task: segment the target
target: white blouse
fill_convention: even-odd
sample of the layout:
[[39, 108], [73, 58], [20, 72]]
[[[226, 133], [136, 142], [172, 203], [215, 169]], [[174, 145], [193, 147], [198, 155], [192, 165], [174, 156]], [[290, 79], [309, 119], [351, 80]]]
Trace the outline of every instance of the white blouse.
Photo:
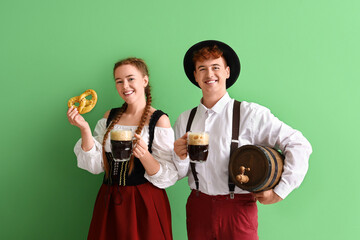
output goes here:
[[[155, 175], [150, 176], [145, 172], [145, 178], [154, 185], [160, 188], [166, 188], [174, 184], [178, 178], [177, 170], [172, 160], [174, 141], [174, 133], [172, 128], [155, 127], [154, 134], [154, 138], [152, 148], [152, 155], [160, 164], [160, 169]], [[104, 172], [104, 167], [102, 155], [102, 143], [104, 135], [106, 131], [106, 118], [102, 118], [96, 124], [93, 138], [95, 143], [92, 149], [86, 152], [81, 148], [82, 138], [77, 142], [74, 148], [74, 151], [77, 157], [78, 167], [88, 171], [94, 174], [98, 174]], [[147, 144], [149, 140], [149, 126], [144, 126], [144, 127], [140, 135]], [[126, 129], [135, 132], [137, 126], [114, 125], [114, 129]], [[110, 137], [108, 137], [105, 146], [105, 152], [111, 152], [110, 147]]]

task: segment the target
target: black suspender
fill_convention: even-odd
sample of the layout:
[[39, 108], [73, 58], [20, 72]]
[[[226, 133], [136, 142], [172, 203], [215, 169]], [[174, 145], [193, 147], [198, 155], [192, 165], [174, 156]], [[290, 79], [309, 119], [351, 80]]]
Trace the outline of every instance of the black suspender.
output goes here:
[[[238, 148], [238, 139], [240, 120], [240, 106], [241, 102], [234, 100], [233, 115], [233, 119], [232, 124], [233, 122], [232, 131], [232, 139], [231, 144], [230, 155], [231, 157], [232, 152]], [[192, 123], [196, 113], [197, 107], [196, 107], [191, 110], [187, 124], [186, 131], [187, 132], [189, 132], [191, 128]], [[196, 189], [198, 192], [199, 190], [199, 181], [196, 170], [195, 165], [195, 163], [190, 163], [191, 170], [195, 181]], [[229, 174], [228, 184], [231, 198], [235, 198], [234, 197], [235, 184], [232, 181]]]
[[[234, 100], [233, 114], [232, 129], [232, 136], [230, 154], [230, 158], [232, 154], [238, 147], [238, 138], [239, 134], [240, 118], [240, 106], [241, 102]], [[235, 184], [233, 182], [229, 173], [229, 178], [228, 182], [230, 194], [230, 198], [233, 199], [234, 197]]]
[[[197, 107], [196, 107], [192, 109], [190, 113], [186, 129], [186, 132], [189, 132], [191, 128], [192, 123], [197, 110]], [[190, 161], [190, 165], [193, 176], [195, 181], [196, 189], [198, 192], [199, 188], [199, 181], [196, 170], [195, 165], [195, 163], [191, 162]]]

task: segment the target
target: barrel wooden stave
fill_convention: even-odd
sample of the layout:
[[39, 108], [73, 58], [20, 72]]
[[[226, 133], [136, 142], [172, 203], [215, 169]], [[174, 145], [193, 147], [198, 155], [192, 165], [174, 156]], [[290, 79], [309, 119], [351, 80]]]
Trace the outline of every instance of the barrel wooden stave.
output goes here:
[[[283, 167], [283, 161], [284, 157], [280, 153], [274, 149], [267, 147], [263, 146], [251, 145], [244, 145], [233, 152], [230, 159], [229, 168], [229, 174], [233, 182], [240, 188], [247, 191], [252, 192], [257, 192], [272, 189], [280, 180]], [[241, 183], [237, 181], [236, 176], [240, 174], [240, 167], [243, 166], [246, 168], [250, 168], [250, 171], [246, 171], [245, 173], [249, 178], [249, 182], [245, 183]]]

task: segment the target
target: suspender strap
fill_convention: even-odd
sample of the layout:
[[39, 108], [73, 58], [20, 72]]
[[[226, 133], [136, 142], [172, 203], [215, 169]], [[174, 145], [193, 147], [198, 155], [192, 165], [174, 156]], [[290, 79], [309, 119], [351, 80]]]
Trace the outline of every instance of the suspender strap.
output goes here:
[[196, 168], [195, 167], [195, 163], [191, 162], [190, 164], [192, 173], [195, 181], [196, 189], [198, 192], [199, 190], [199, 180], [197, 176]]
[[[192, 123], [197, 110], [197, 107], [196, 107], [192, 109], [190, 113], [186, 129], [186, 132], [189, 132], [191, 128]], [[199, 190], [199, 181], [195, 167], [195, 163], [190, 163], [191, 170], [195, 181], [196, 189], [198, 192]]]
[[197, 110], [197, 107], [196, 107], [192, 109], [190, 113], [186, 129], [186, 133], [187, 132], [191, 130], [191, 126], [195, 115]]
[[[231, 142], [230, 157], [234, 151], [238, 148], [238, 137], [239, 133], [240, 117], [240, 106], [241, 102], [234, 100], [233, 112], [232, 131], [232, 140]], [[235, 184], [233, 182], [229, 173], [229, 179], [228, 183], [230, 194], [230, 198], [233, 199], [234, 197]]]
[[239, 134], [240, 118], [240, 106], [241, 102], [234, 100], [233, 115], [233, 120], [232, 125], [233, 123], [232, 130], [232, 140], [235, 140], [231, 142], [231, 147], [230, 156], [238, 147], [238, 138]]

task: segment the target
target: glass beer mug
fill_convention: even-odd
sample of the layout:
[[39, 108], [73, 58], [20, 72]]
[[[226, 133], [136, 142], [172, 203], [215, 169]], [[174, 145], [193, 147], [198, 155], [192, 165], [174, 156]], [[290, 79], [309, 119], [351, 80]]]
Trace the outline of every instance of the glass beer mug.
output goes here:
[[187, 138], [188, 146], [187, 145], [190, 162], [197, 163], [201, 163], [206, 161], [207, 160], [209, 145], [209, 134], [206, 132], [189, 132], [188, 135], [188, 140]]
[[111, 136], [110, 140], [111, 144], [111, 151], [115, 162], [122, 162], [129, 161], [132, 153], [133, 138], [133, 134], [132, 131], [128, 130], [123, 130], [120, 129], [116, 130], [112, 130], [110, 134]]

